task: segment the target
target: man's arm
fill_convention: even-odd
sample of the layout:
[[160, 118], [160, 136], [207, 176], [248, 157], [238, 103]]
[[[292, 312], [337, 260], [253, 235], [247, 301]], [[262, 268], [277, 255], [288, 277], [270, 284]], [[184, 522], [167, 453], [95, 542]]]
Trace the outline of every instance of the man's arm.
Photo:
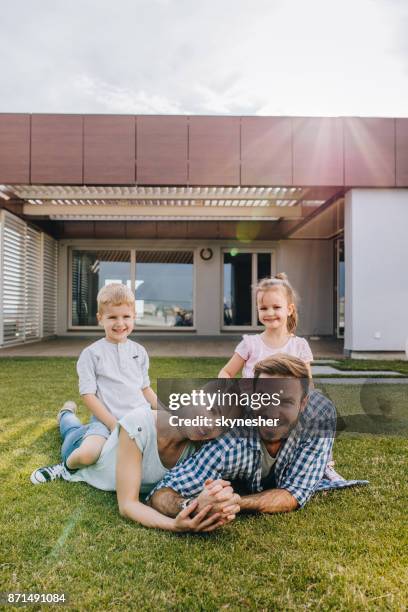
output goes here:
[[299, 506], [299, 504], [295, 497], [288, 491], [284, 489], [271, 489], [255, 494], [242, 496], [239, 503], [241, 511], [249, 512], [278, 513], [290, 512], [296, 510]]
[[[240, 509], [239, 503], [240, 499], [239, 495], [235, 494], [232, 488], [227, 481], [219, 480], [214, 481], [208, 481], [197, 498], [197, 512], [209, 505], [213, 506], [209, 515], [220, 513], [222, 518], [229, 520], [233, 520]], [[170, 517], [174, 517], [181, 511], [183, 502], [186, 498], [181, 495], [169, 487], [165, 487], [157, 490], [147, 503], [160, 513]]]
[[320, 393], [314, 393], [310, 399], [311, 403], [308, 407], [308, 427], [304, 426], [300, 430], [299, 436], [290, 436], [283, 447], [275, 466], [276, 489], [267, 490], [257, 494], [242, 497], [240, 503], [241, 511], [250, 511], [270, 513], [289, 512], [303, 507], [314, 493], [318, 484], [323, 477], [325, 468], [333, 446], [335, 427], [335, 410], [331, 401]]

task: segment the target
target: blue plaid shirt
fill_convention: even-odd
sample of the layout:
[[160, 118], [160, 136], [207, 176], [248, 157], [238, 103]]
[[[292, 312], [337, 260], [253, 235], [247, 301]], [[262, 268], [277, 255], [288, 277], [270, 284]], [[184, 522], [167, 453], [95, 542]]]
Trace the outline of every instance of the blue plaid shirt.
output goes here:
[[[291, 431], [279, 450], [273, 467], [274, 487], [287, 490], [294, 496], [300, 507], [303, 507], [313, 494], [318, 491], [347, 487], [357, 484], [365, 484], [366, 481], [329, 480], [324, 478], [325, 469], [330, 458], [334, 440], [336, 423], [336, 414], [334, 406], [330, 400], [318, 391], [314, 390], [309, 395], [308, 402], [296, 425]], [[239, 480], [248, 487], [249, 491], [255, 493], [263, 490], [261, 479], [262, 461], [262, 453], [260, 439], [257, 429], [243, 431], [232, 431], [203, 445], [195, 454], [170, 470], [151, 492], [149, 498], [156, 490], [166, 487], [174, 490], [184, 497], [190, 497], [200, 494], [207, 479]]]

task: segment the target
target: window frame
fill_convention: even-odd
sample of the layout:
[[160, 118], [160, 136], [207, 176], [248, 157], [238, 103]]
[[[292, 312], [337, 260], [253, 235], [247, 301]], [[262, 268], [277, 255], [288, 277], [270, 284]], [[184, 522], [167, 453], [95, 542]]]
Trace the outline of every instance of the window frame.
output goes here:
[[193, 317], [194, 325], [190, 327], [149, 326], [138, 326], [137, 319], [132, 333], [148, 331], [157, 331], [161, 332], [165, 331], [177, 333], [188, 333], [196, 331], [195, 319], [196, 315], [196, 271], [197, 253], [195, 247], [163, 247], [158, 249], [142, 247], [137, 248], [129, 247], [124, 247], [120, 248], [112, 246], [81, 246], [71, 245], [68, 249], [68, 312], [67, 331], [92, 331], [101, 330], [100, 325], [94, 325], [80, 326], [72, 324], [72, 273], [73, 251], [93, 251], [102, 249], [105, 251], [123, 251], [130, 252], [130, 273], [131, 289], [135, 295], [135, 288], [137, 261], [137, 251], [145, 251], [158, 252], [162, 251], [189, 252], [193, 253], [193, 301]]

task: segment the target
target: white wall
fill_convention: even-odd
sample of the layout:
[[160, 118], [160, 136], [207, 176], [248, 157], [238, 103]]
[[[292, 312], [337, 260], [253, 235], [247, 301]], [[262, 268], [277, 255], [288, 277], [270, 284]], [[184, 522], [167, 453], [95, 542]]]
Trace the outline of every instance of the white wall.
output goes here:
[[277, 252], [277, 272], [285, 272], [288, 276], [291, 283], [298, 293], [300, 298], [299, 316], [300, 322], [297, 330], [299, 335], [333, 335], [333, 242], [329, 240], [287, 240], [280, 242]]
[[345, 349], [352, 351], [405, 351], [405, 343], [408, 336], [408, 189], [353, 189], [346, 194], [345, 205], [345, 254], [346, 272]]

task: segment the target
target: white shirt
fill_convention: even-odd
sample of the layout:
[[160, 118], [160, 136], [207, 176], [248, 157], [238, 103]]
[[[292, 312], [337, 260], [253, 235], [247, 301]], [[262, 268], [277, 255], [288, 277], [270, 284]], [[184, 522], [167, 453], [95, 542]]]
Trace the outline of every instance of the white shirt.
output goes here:
[[79, 378], [79, 391], [80, 395], [89, 394], [96, 395], [103, 404], [118, 420], [134, 409], [147, 404], [141, 389], [151, 386], [148, 374], [149, 360], [147, 353], [143, 346], [129, 339], [122, 343], [114, 344], [104, 338], [95, 342], [83, 350], [77, 362], [77, 371]]
[[[120, 427], [124, 428], [137, 445], [142, 454], [142, 473], [140, 494], [147, 495], [162, 478], [168, 470], [161, 462], [157, 445], [157, 430], [154, 411], [147, 405], [133, 411], [120, 420], [103, 447], [100, 457], [96, 463], [73, 473], [70, 478], [71, 481], [84, 481], [99, 489], [110, 491], [116, 490], [116, 473], [117, 451]], [[182, 461], [195, 451], [192, 443], [188, 442], [179, 459], [178, 463]]]

